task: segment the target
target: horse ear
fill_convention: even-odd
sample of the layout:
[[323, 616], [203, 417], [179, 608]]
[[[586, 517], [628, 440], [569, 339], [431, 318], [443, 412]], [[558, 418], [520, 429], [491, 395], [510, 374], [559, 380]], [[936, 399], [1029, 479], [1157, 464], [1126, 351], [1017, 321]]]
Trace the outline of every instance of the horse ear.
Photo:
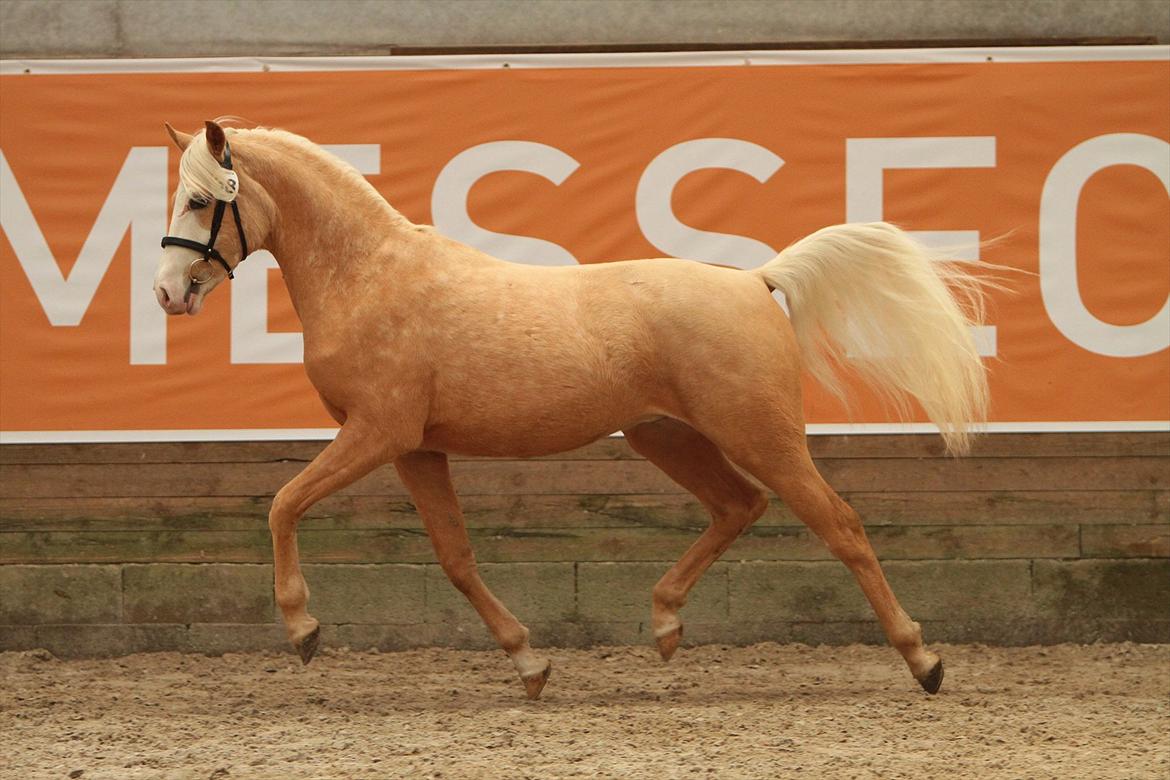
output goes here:
[[186, 149], [193, 139], [192, 135], [175, 130], [169, 123], [164, 122], [164, 126], [173, 142], [181, 151]]
[[206, 120], [205, 125], [207, 142], [212, 155], [218, 160], [222, 162], [226, 143], [226, 136], [222, 126], [211, 120]]

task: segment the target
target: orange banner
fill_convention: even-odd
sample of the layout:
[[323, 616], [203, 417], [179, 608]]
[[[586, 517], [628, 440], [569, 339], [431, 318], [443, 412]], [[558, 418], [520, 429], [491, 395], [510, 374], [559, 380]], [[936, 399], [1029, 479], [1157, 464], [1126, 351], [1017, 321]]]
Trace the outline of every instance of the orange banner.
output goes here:
[[[702, 54], [628, 63], [578, 57], [569, 66], [469, 67], [401, 68], [397, 57], [364, 69], [336, 69], [326, 60], [278, 68], [168, 72], [165, 63], [115, 72], [13, 73], [1, 76], [0, 427], [5, 442], [323, 436], [333, 427], [301, 369], [299, 328], [272, 258], [255, 254], [195, 318], [166, 318], [150, 289], [177, 179], [178, 152], [165, 137], [162, 121], [192, 132], [206, 119], [230, 113], [301, 134], [347, 158], [406, 216], [506, 259], [550, 264], [670, 256], [751, 267], [794, 240], [831, 223], [887, 219], [940, 246], [965, 247], [966, 255], [1026, 272], [1008, 277], [1013, 293], [995, 295], [986, 324], [974, 332], [992, 372], [992, 430], [1169, 429], [1170, 411], [1170, 62], [1164, 46], [1154, 52], [1122, 49], [1116, 58], [946, 62], [854, 62], [839, 52], [802, 64], [714, 64]], [[813, 430], [887, 430], [891, 417], [865, 396], [851, 415], [811, 385], [805, 405]]]

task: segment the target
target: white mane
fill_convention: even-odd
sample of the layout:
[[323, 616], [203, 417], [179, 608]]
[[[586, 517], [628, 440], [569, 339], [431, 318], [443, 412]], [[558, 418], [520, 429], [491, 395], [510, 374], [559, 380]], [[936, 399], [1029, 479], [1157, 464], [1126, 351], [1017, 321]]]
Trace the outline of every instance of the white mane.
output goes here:
[[[336, 174], [339, 181], [352, 185], [361, 198], [373, 206], [390, 214], [397, 220], [406, 220], [352, 164], [328, 152], [302, 136], [284, 130], [257, 127], [248, 129], [226, 128], [229, 141], [235, 137], [275, 142], [298, 152], [312, 164]], [[195, 135], [181, 157], [179, 172], [181, 184], [194, 196], [231, 202], [239, 192], [239, 178], [235, 171], [224, 169], [210, 151], [204, 131]]]
[[189, 193], [211, 200], [233, 201], [238, 193], [239, 179], [234, 171], [223, 168], [211, 152], [204, 133], [198, 133], [181, 156], [179, 170], [180, 180]]

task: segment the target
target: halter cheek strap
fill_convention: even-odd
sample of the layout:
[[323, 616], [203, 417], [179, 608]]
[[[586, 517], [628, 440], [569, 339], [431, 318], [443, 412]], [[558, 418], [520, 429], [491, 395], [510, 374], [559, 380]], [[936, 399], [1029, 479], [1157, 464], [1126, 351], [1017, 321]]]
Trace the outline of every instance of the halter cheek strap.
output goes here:
[[[234, 270], [214, 246], [221, 226], [227, 201], [217, 199], [212, 221], [210, 235], [207, 244], [176, 236], [165, 236], [161, 242], [161, 247], [177, 246], [193, 250], [203, 255], [202, 262], [214, 260], [224, 268], [229, 279], [234, 279]], [[241, 246], [240, 263], [248, 256], [249, 252], [237, 202], [234, 198], [230, 203]], [[230, 147], [225, 141], [224, 158], [220, 165], [227, 170], [232, 170]], [[194, 266], [201, 260], [195, 260], [187, 273], [195, 284], [201, 284], [210, 281], [210, 276], [202, 279], [196, 278], [193, 272]]]

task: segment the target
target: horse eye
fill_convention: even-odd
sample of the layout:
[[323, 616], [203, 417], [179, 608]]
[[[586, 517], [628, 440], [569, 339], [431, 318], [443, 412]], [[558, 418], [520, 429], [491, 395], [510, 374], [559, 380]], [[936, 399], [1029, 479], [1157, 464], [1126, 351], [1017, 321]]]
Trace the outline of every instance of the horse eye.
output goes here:
[[192, 197], [189, 201], [187, 205], [189, 210], [196, 210], [204, 208], [208, 205], [207, 201]]

